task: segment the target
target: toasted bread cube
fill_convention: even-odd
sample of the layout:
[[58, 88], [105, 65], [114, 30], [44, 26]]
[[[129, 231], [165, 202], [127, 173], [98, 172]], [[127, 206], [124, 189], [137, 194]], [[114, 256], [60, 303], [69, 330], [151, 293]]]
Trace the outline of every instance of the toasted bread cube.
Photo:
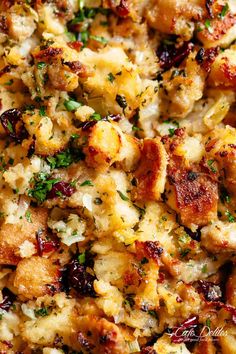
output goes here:
[[119, 135], [117, 131], [112, 124], [108, 122], [100, 121], [92, 128], [88, 138], [88, 145], [84, 148], [84, 152], [86, 156], [86, 162], [88, 166], [96, 168], [102, 167], [100, 168], [108, 167], [114, 162], [119, 152], [121, 145], [121, 140]]
[[[71, 336], [71, 342], [74, 343], [73, 348], [79, 351], [87, 351], [90, 347], [91, 353], [102, 354], [106, 353], [115, 354], [125, 354], [129, 353], [127, 345], [124, 338], [121, 333], [120, 329], [114, 324], [108, 321], [104, 318], [100, 318], [96, 316], [90, 315], [84, 316], [76, 316], [73, 321], [74, 323], [73, 327], [76, 329]], [[93, 351], [95, 347], [97, 350]], [[89, 332], [92, 335], [88, 335]]]
[[135, 188], [134, 193], [135, 199], [140, 200], [159, 200], [161, 195], [164, 191], [166, 177], [167, 159], [167, 155], [164, 147], [159, 138], [155, 139], [145, 139], [143, 144], [143, 148], [141, 153], [141, 157], [140, 164], [136, 171], [135, 170], [134, 176], [137, 180], [137, 188]]
[[212, 65], [210, 74], [208, 80], [209, 85], [216, 87], [220, 87], [236, 89], [236, 47], [233, 47], [233, 49], [228, 49], [219, 55], [218, 55], [216, 59]]
[[42, 208], [29, 208], [30, 213], [32, 222], [29, 222], [25, 219], [19, 220], [19, 222], [15, 224], [9, 224], [5, 223], [1, 226], [0, 233], [0, 264], [15, 265], [20, 261], [19, 251], [19, 247], [26, 241], [36, 244], [36, 233], [39, 229], [44, 233], [47, 227], [47, 219], [48, 213], [46, 209]]
[[59, 270], [59, 266], [53, 264], [49, 259], [37, 256], [32, 256], [34, 257], [24, 259], [20, 261], [17, 267], [15, 276], [14, 281], [14, 285], [17, 289], [19, 295], [23, 295], [26, 299], [31, 299], [42, 296], [49, 293], [58, 291], [60, 287], [59, 284], [59, 278], [60, 274]]

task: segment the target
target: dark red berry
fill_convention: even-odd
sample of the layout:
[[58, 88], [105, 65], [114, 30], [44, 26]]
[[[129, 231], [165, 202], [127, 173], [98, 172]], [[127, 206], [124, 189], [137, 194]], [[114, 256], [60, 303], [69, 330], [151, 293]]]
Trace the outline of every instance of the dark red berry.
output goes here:
[[87, 296], [94, 297], [96, 296], [93, 284], [96, 277], [91, 274], [87, 272], [86, 267], [85, 265], [80, 264], [78, 260], [74, 258], [67, 266], [67, 279], [69, 287], [73, 288], [77, 291], [79, 295], [83, 296]]
[[59, 241], [55, 239], [46, 240], [42, 238], [42, 230], [39, 230], [36, 234], [37, 247], [38, 255], [41, 256], [44, 254], [42, 253], [47, 253], [57, 250], [59, 246]]
[[116, 7], [116, 12], [119, 17], [127, 17], [129, 14], [129, 10], [128, 5], [126, 0], [121, 0], [119, 5], [117, 6]]
[[219, 285], [214, 284], [214, 283], [202, 280], [199, 280], [198, 285], [199, 283], [198, 290], [201, 294], [202, 293], [206, 301], [220, 301], [222, 297], [222, 293]]
[[17, 109], [11, 109], [6, 111], [0, 116], [0, 120], [3, 127], [8, 136], [18, 143], [19, 143], [23, 140], [28, 137], [28, 134], [24, 127], [23, 123], [21, 119], [22, 115], [21, 111]]
[[171, 67], [176, 66], [178, 67], [181, 63], [189, 54], [192, 50], [194, 46], [193, 43], [187, 41], [183, 43], [183, 45], [177, 48], [176, 47], [175, 45], [167, 45], [165, 44], [160, 46], [157, 51], [157, 55], [160, 61], [160, 65], [163, 70], [169, 70]]
[[67, 182], [62, 181], [55, 183], [52, 187], [52, 188], [49, 193], [48, 192], [47, 198], [52, 199], [58, 197], [69, 197], [75, 192], [75, 188], [69, 183]]
[[1, 303], [0, 302], [0, 307], [2, 310], [9, 311], [9, 310], [11, 307], [16, 298], [16, 297], [7, 287], [3, 288], [2, 293], [3, 299]]

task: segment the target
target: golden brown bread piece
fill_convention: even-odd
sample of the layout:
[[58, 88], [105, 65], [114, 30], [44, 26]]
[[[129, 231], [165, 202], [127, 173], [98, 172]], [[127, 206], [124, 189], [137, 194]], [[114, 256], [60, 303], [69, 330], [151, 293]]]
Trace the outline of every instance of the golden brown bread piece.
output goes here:
[[18, 265], [16, 271], [14, 281], [14, 287], [17, 288], [18, 295], [23, 295], [25, 298], [30, 299], [36, 298], [48, 294], [52, 294], [56, 292], [60, 289], [59, 280], [60, 274], [58, 265], [54, 265], [49, 259], [37, 256], [33, 256], [33, 257], [21, 260]]
[[47, 224], [48, 210], [43, 208], [37, 208], [37, 209], [30, 207], [28, 211], [29, 211], [32, 223], [28, 221], [24, 218], [16, 224], [8, 224], [4, 223], [1, 227], [0, 232], [0, 264], [15, 265], [19, 262], [21, 258], [19, 255], [19, 248], [26, 240], [36, 245], [36, 232], [40, 230], [42, 231], [42, 236], [44, 236], [47, 228]]
[[143, 143], [143, 147], [141, 153], [141, 158], [140, 163], [137, 169], [134, 173], [134, 176], [137, 180], [137, 186], [134, 190], [134, 195], [135, 199], [140, 200], [159, 200], [161, 195], [164, 191], [165, 180], [166, 178], [167, 156], [165, 149], [159, 138], [154, 139], [145, 139]]

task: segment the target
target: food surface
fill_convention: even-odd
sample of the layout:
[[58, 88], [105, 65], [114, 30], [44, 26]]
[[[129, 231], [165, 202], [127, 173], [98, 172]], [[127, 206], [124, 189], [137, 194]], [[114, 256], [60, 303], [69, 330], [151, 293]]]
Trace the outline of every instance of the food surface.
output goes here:
[[236, 0], [0, 0], [0, 353], [5, 354], [175, 354], [236, 354], [236, 40]]

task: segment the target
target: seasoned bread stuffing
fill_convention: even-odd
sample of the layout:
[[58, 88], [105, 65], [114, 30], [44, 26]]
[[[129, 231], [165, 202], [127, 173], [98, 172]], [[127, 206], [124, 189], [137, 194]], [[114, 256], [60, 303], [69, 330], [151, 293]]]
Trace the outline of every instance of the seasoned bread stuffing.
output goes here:
[[236, 96], [236, 5], [234, 0], [1, 0], [0, 5], [0, 354], [236, 354]]

